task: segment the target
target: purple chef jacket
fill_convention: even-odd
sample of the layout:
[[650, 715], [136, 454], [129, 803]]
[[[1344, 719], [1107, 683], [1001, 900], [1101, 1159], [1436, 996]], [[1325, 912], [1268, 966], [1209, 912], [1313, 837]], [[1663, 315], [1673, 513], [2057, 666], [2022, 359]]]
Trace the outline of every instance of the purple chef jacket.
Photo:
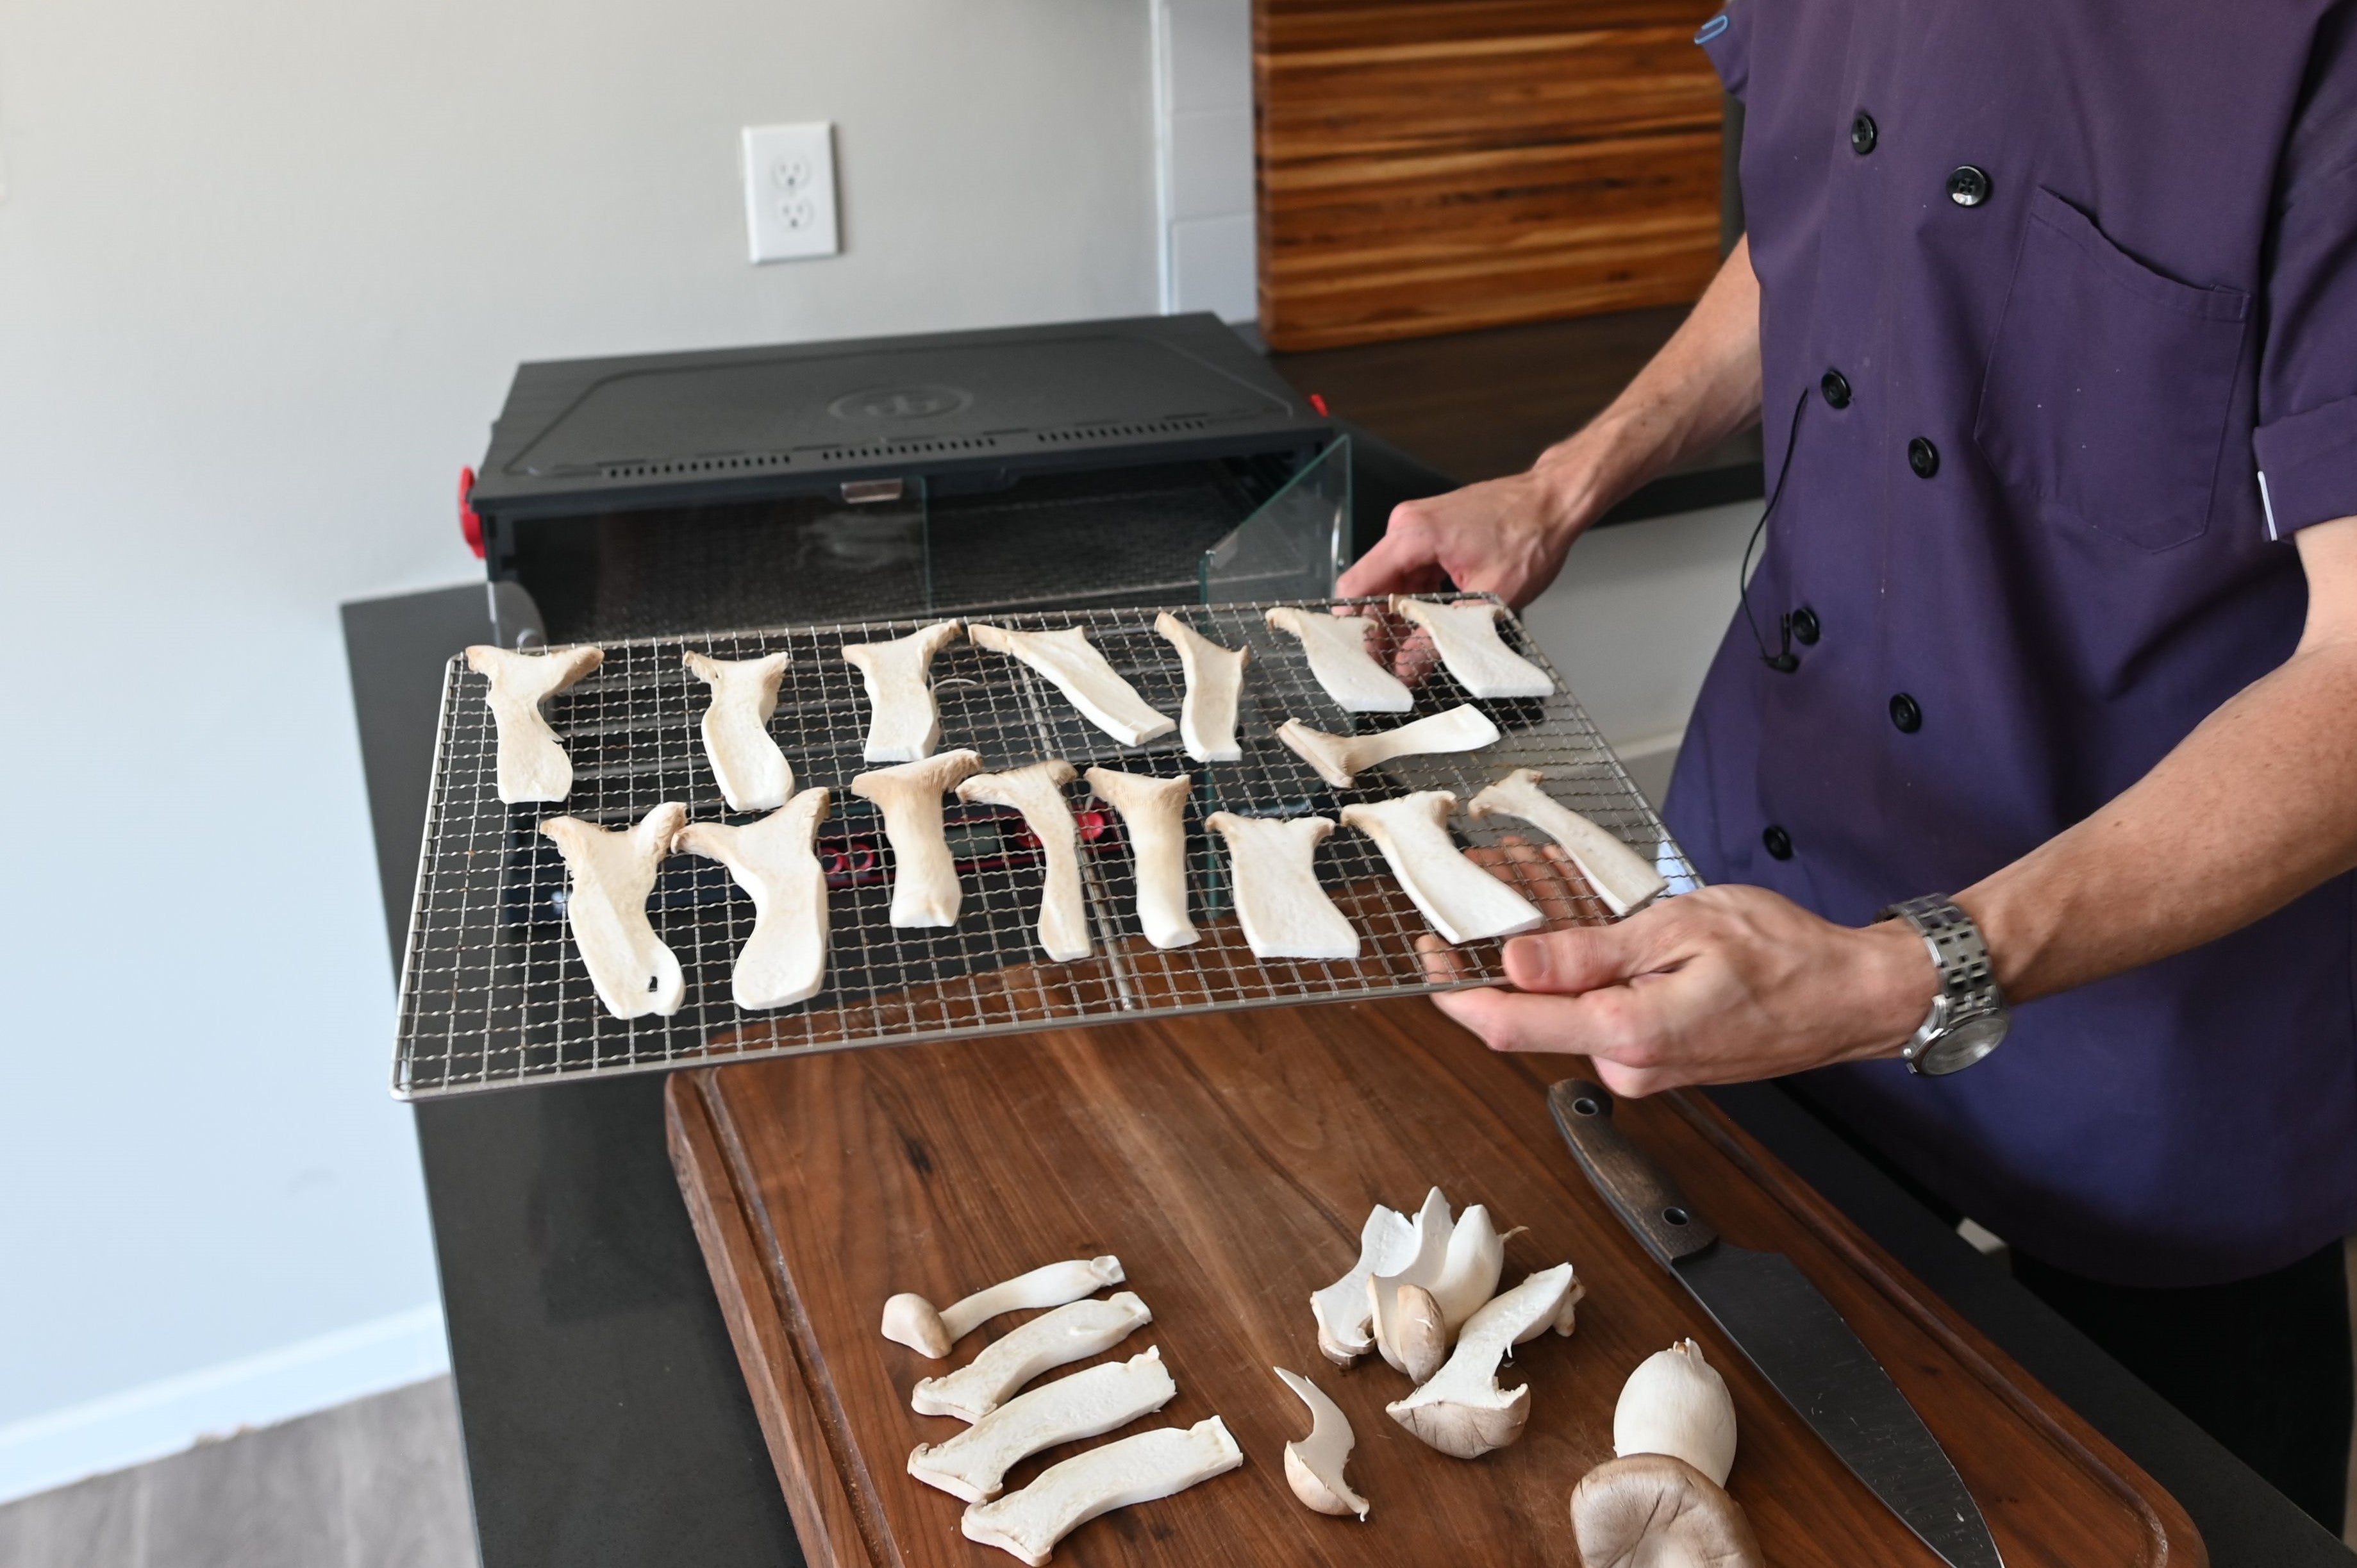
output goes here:
[[[2357, 511], [2357, 57], [2351, 5], [2326, 0], [1737, 0], [1697, 38], [1748, 113], [1739, 170], [1761, 306], [1767, 471], [1789, 464], [1749, 597], [1771, 653], [1795, 613], [1797, 669], [1770, 670], [1739, 613], [1713, 665], [1669, 795], [1669, 822], [1706, 879], [1760, 884], [1850, 925], [1906, 897], [1962, 888], [2030, 850], [2132, 785], [2211, 712], [2292, 652], [2307, 601], [2293, 532]], [[2357, 887], [2344, 875], [2244, 930], [2174, 959], [2018, 1009], [2009, 1042], [1983, 1063], [1948, 1079], [1912, 1079], [1894, 1061], [1810, 1074], [1811, 1093], [1922, 1182], [2031, 1254], [2114, 1283], [2183, 1286], [2265, 1273], [2357, 1229]]]

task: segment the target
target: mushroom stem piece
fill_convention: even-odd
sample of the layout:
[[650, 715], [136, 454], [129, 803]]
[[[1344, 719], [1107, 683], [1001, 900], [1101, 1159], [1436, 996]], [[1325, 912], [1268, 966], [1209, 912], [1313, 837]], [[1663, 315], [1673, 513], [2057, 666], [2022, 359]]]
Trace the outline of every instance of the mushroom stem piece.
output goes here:
[[567, 753], [540, 711], [540, 703], [573, 685], [602, 664], [603, 650], [588, 646], [540, 654], [516, 652], [490, 645], [475, 645], [464, 650], [468, 667], [490, 682], [487, 699], [497, 729], [497, 794], [503, 804], [562, 800], [569, 793], [575, 771]]
[[1230, 650], [1207, 639], [1167, 610], [1157, 617], [1156, 630], [1178, 650], [1186, 686], [1179, 723], [1180, 742], [1188, 756], [1199, 761], [1238, 760], [1243, 755], [1235, 734], [1240, 691], [1250, 649]]
[[1135, 1294], [1125, 1290], [1107, 1298], [1073, 1301], [1021, 1325], [985, 1348], [972, 1362], [944, 1376], [920, 1380], [912, 1391], [911, 1407], [919, 1414], [951, 1415], [971, 1423], [990, 1412], [1017, 1390], [1044, 1371], [1109, 1350], [1137, 1327], [1152, 1321], [1151, 1312]]
[[889, 922], [898, 929], [954, 926], [962, 902], [962, 892], [944, 833], [943, 794], [981, 769], [979, 754], [963, 748], [919, 761], [857, 775], [850, 781], [850, 791], [876, 804], [882, 813], [886, 837], [895, 854], [895, 867]]
[[1068, 628], [1041, 632], [1021, 632], [979, 623], [968, 627], [968, 635], [974, 643], [1017, 659], [1053, 683], [1082, 715], [1125, 745], [1134, 746], [1173, 731], [1178, 724], [1148, 705], [1090, 641], [1083, 628]]
[[1431, 1188], [1414, 1220], [1414, 1246], [1394, 1272], [1372, 1276], [1368, 1286], [1375, 1344], [1386, 1363], [1403, 1373], [1408, 1369], [1400, 1331], [1400, 1288], [1412, 1285], [1428, 1291], [1445, 1270], [1453, 1225], [1450, 1208], [1439, 1187]]
[[1114, 1509], [1164, 1498], [1242, 1466], [1243, 1453], [1216, 1414], [1190, 1428], [1166, 1427], [1148, 1431], [1093, 1448], [1049, 1468], [1025, 1488], [993, 1501], [970, 1506], [961, 1519], [961, 1530], [969, 1540], [1005, 1550], [1033, 1568], [1048, 1563], [1054, 1544], [1077, 1526]]
[[1479, 819], [1496, 814], [1520, 819], [1547, 833], [1571, 856], [1580, 872], [1618, 918], [1643, 906], [1666, 889], [1668, 884], [1656, 866], [1596, 823], [1555, 801], [1540, 787], [1544, 775], [1534, 769], [1522, 768], [1480, 791], [1467, 806], [1467, 816]]
[[1499, 1360], [1512, 1348], [1556, 1321], [1563, 1296], [1572, 1284], [1573, 1269], [1566, 1263], [1530, 1275], [1512, 1289], [1491, 1300], [1467, 1322], [1447, 1363], [1427, 1382], [1385, 1409], [1394, 1420], [1433, 1448], [1460, 1458], [1471, 1458], [1515, 1442], [1522, 1434], [1528, 1416], [1530, 1389], [1527, 1383], [1507, 1393], [1495, 1382]]
[[950, 620], [933, 624], [899, 639], [860, 644], [844, 644], [842, 657], [860, 670], [872, 712], [862, 758], [870, 762], [914, 762], [931, 756], [941, 736], [938, 710], [928, 679], [931, 663], [938, 652], [961, 633], [961, 622]]
[[1284, 819], [1251, 818], [1218, 811], [1205, 824], [1221, 834], [1228, 846], [1239, 920], [1251, 950], [1260, 959], [1353, 960], [1360, 950], [1360, 936], [1318, 883], [1314, 864], [1317, 846], [1335, 830], [1332, 820], [1317, 817]]
[[968, 1295], [946, 1308], [937, 1310], [924, 1297], [909, 1293], [896, 1294], [885, 1305], [881, 1332], [885, 1337], [936, 1360], [948, 1356], [956, 1340], [987, 1319], [1010, 1311], [1057, 1307], [1087, 1296], [1102, 1286], [1123, 1283], [1125, 1274], [1116, 1255], [1053, 1262]]
[[1367, 1500], [1348, 1485], [1344, 1470], [1356, 1439], [1347, 1417], [1340, 1408], [1306, 1376], [1275, 1367], [1271, 1369], [1308, 1406], [1314, 1423], [1308, 1436], [1287, 1443], [1285, 1451], [1285, 1474], [1297, 1498], [1313, 1511], [1333, 1516], [1353, 1514], [1363, 1521], [1371, 1511]]
[[1669, 1455], [1648, 1454], [1611, 1460], [1590, 1470], [1573, 1490], [1569, 1506], [1580, 1561], [1594, 1568], [1766, 1568], [1766, 1561], [1742, 1508], [1721, 1487], [1684, 1461]]
[[1359, 772], [1399, 756], [1475, 750], [1498, 741], [1501, 736], [1494, 723], [1471, 704], [1461, 705], [1393, 729], [1347, 736], [1330, 735], [1289, 718], [1277, 731], [1278, 738], [1337, 789], [1350, 789]]
[[1394, 612], [1426, 630], [1448, 670], [1473, 697], [1486, 699], [1530, 698], [1552, 695], [1556, 688], [1551, 676], [1543, 669], [1504, 646], [1497, 624], [1505, 612], [1502, 605], [1480, 600], [1445, 604], [1396, 596], [1390, 602]]
[[1078, 858], [1079, 829], [1061, 788], [1075, 778], [1074, 769], [1062, 759], [1047, 759], [1003, 773], [973, 775], [957, 787], [960, 800], [1016, 809], [1043, 849], [1044, 875], [1037, 934], [1041, 948], [1051, 961], [1066, 961], [1087, 958], [1092, 950], [1088, 929]]
[[539, 831], [556, 843], [571, 875], [565, 915], [578, 950], [601, 1003], [618, 1018], [673, 1015], [683, 1001], [683, 974], [678, 960], [654, 933], [644, 909], [657, 873], [686, 816], [683, 804], [667, 802], [655, 806], [632, 828], [609, 831], [569, 816], [542, 822]]
[[1164, 780], [1094, 766], [1084, 776], [1095, 795], [1114, 807], [1128, 828], [1136, 886], [1136, 915], [1148, 941], [1157, 949], [1168, 950], [1196, 944], [1200, 936], [1189, 918], [1185, 866], [1185, 805], [1191, 789], [1190, 774]]
[[827, 950], [827, 880], [813, 848], [816, 829], [829, 811], [830, 791], [817, 788], [802, 791], [786, 805], [756, 822], [740, 827], [714, 822], [688, 823], [676, 833], [673, 847], [722, 863], [751, 898], [755, 908], [755, 929], [736, 959], [732, 972], [732, 999], [740, 1009], [762, 1011], [807, 1000], [823, 987]]
[[765, 811], [782, 806], [792, 792], [794, 773], [766, 727], [777, 705], [779, 687], [791, 656], [783, 650], [751, 661], [723, 661], [689, 650], [683, 656], [685, 666], [712, 689], [712, 697], [700, 724], [706, 754], [729, 808], [738, 811]]
[[970, 1503], [985, 1501], [999, 1494], [1006, 1471], [1030, 1455], [1057, 1444], [1101, 1435], [1165, 1406], [1178, 1391], [1156, 1346], [1125, 1362], [1105, 1363], [1058, 1380], [1007, 1402], [942, 1444], [920, 1444], [909, 1455], [908, 1471], [912, 1477]]
[[1282, 607], [1267, 611], [1265, 620], [1271, 628], [1293, 636], [1302, 646], [1314, 678], [1338, 704], [1348, 712], [1412, 712], [1415, 699], [1406, 686], [1375, 661], [1367, 650], [1366, 639], [1375, 623], [1362, 615], [1338, 616], [1305, 608]]
[[1312, 1294], [1310, 1300], [1321, 1352], [1330, 1360], [1346, 1368], [1374, 1346], [1371, 1328], [1372, 1307], [1366, 1283], [1373, 1275], [1401, 1268], [1415, 1252], [1416, 1230], [1405, 1217], [1386, 1206], [1376, 1205], [1361, 1227], [1359, 1258], [1349, 1272], [1332, 1283]]
[[1351, 804], [1339, 812], [1342, 822], [1367, 834], [1379, 847], [1397, 881], [1439, 934], [1453, 944], [1526, 931], [1544, 924], [1541, 912], [1504, 882], [1469, 858], [1451, 839], [1447, 824], [1458, 797], [1447, 790], [1424, 790], [1379, 802]]
[[1689, 1337], [1651, 1356], [1633, 1371], [1624, 1385], [1614, 1413], [1615, 1455], [1660, 1454], [1678, 1458], [1722, 1487], [1730, 1472], [1737, 1447], [1736, 1418], [1731, 1397], [1722, 1376], [1706, 1363], [1699, 1345]]

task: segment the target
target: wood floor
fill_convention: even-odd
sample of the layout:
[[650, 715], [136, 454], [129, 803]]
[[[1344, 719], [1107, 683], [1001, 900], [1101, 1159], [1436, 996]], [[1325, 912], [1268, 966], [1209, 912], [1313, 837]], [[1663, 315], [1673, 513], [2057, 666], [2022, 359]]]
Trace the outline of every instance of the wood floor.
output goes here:
[[446, 1376], [275, 1426], [204, 1444], [180, 1455], [0, 1507], [0, 1568], [476, 1568], [477, 1559], [451, 1383]]

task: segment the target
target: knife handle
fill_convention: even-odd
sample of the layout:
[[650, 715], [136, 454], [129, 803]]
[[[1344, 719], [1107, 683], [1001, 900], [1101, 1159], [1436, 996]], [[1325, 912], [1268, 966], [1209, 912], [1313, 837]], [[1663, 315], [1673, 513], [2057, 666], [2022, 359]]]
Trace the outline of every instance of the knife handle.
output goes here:
[[1627, 1138], [1613, 1122], [1613, 1097], [1598, 1084], [1584, 1079], [1569, 1079], [1553, 1085], [1548, 1093], [1549, 1107], [1562, 1136], [1592, 1184], [1654, 1259], [1665, 1267], [1709, 1248], [1717, 1239], [1716, 1230], [1689, 1206], [1676, 1184]]

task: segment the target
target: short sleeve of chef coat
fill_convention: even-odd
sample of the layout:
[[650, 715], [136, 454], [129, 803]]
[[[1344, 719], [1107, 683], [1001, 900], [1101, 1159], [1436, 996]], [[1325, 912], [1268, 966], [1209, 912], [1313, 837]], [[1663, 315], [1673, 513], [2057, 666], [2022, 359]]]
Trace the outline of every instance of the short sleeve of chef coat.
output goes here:
[[2320, 24], [2279, 180], [2274, 254], [2267, 276], [2267, 321], [2258, 376], [2258, 421], [2253, 442], [2272, 532], [2282, 538], [2303, 527], [2357, 514], [2357, 0], [2344, 0]]
[[1741, 101], [1747, 95], [1749, 39], [1756, 0], [1733, 0], [1718, 14], [1702, 25], [1695, 37], [1719, 75], [1727, 93]]

